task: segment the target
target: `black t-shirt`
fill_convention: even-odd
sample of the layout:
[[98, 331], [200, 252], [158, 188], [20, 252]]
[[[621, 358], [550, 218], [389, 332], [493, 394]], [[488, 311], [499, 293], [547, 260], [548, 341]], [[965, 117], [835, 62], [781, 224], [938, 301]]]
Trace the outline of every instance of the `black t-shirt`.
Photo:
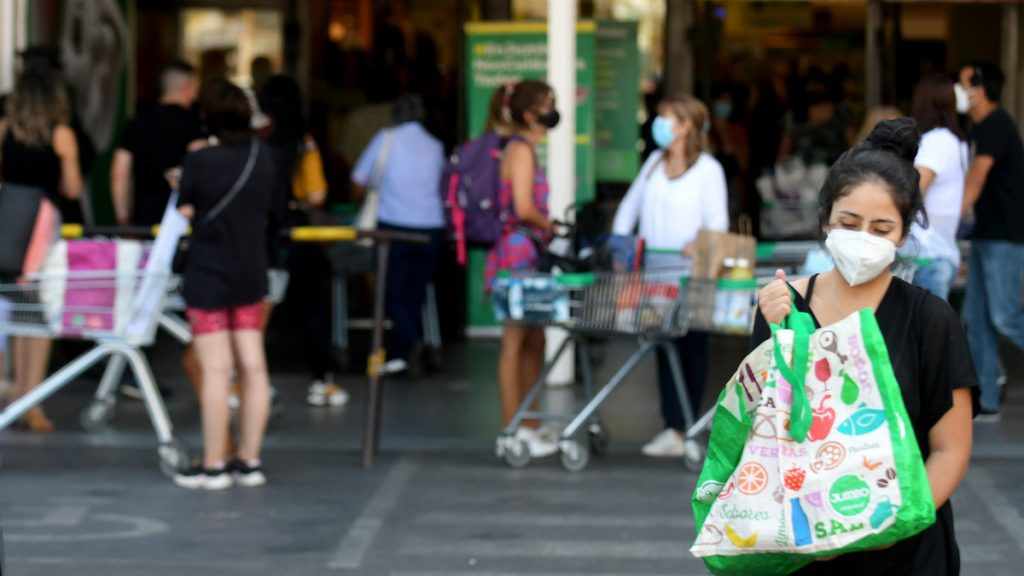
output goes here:
[[61, 160], [53, 148], [52, 140], [39, 148], [27, 146], [15, 138], [12, 130], [8, 127], [0, 145], [0, 157], [3, 161], [0, 180], [14, 184], [37, 187], [43, 190], [50, 201], [58, 206], [61, 196], [61, 187], [62, 167]]
[[[876, 318], [887, 347], [894, 372], [923, 458], [930, 454], [929, 431], [953, 405], [953, 389], [971, 388], [976, 400], [978, 382], [960, 320], [946, 301], [894, 277], [876, 312]], [[960, 574], [960, 557], [955, 538], [951, 504], [947, 502], [938, 510], [935, 524], [920, 533], [885, 550], [847, 554], [826, 562], [815, 562], [795, 573], [801, 575], [854, 576], [939, 576]], [[770, 329], [759, 310], [756, 319], [751, 343], [755, 347], [771, 337]], [[806, 300], [796, 294], [795, 309], [813, 315]], [[811, 278], [807, 296], [813, 302], [813, 288], [816, 277]]]
[[190, 143], [202, 137], [202, 126], [197, 113], [177, 105], [163, 104], [143, 113], [128, 124], [119, 147], [131, 153], [133, 160], [132, 164], [134, 191], [133, 223], [137, 225], [146, 226], [159, 224], [170, 197], [170, 188], [164, 175], [168, 169], [180, 166]]
[[985, 240], [1001, 240], [1024, 244], [1024, 226], [1019, 226], [1020, 219], [1024, 212], [1024, 146], [1013, 119], [1001, 108], [997, 108], [973, 128], [974, 154], [991, 156], [994, 162], [975, 207], [976, 221], [973, 238]]
[[218, 309], [258, 303], [267, 293], [267, 259], [265, 241], [274, 175], [274, 166], [267, 146], [259, 142], [256, 162], [250, 176], [233, 200], [209, 222], [204, 221], [207, 214], [231, 189], [242, 173], [250, 153], [250, 143], [215, 146], [190, 153], [184, 160], [180, 191], [179, 206], [189, 204], [194, 205], [193, 234], [184, 267], [184, 282], [183, 295], [188, 306], [203, 309]]

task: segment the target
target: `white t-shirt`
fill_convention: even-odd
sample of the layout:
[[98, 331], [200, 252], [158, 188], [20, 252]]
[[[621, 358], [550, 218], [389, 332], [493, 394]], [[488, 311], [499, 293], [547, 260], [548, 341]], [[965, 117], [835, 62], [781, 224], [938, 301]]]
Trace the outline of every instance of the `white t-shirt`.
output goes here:
[[923, 135], [917, 156], [914, 162], [915, 166], [926, 168], [934, 172], [935, 177], [926, 192], [924, 202], [929, 221], [929, 228], [925, 229], [916, 223], [912, 226], [911, 235], [917, 241], [908, 243], [908, 249], [913, 252], [917, 248], [919, 257], [947, 259], [959, 267], [960, 252], [956, 242], [956, 234], [959, 226], [966, 168], [968, 160], [968, 149], [966, 143], [962, 142], [948, 128], [941, 127], [930, 130]]
[[659, 161], [663, 152], [655, 151], [647, 160], [617, 209], [613, 224], [613, 234], [632, 235], [639, 221], [639, 236], [644, 238], [647, 249], [680, 251], [685, 245], [696, 239], [698, 230], [705, 228], [717, 231], [727, 231], [729, 224], [725, 175], [720, 163], [708, 154], [702, 153], [694, 164], [680, 177], [671, 180], [666, 176], [664, 163]]

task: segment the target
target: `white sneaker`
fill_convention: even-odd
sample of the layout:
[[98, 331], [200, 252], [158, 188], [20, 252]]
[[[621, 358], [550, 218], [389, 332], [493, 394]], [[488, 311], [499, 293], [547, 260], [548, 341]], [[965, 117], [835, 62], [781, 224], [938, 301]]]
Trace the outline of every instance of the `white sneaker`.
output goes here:
[[665, 429], [653, 438], [650, 442], [643, 446], [642, 452], [645, 456], [659, 458], [670, 458], [683, 457], [685, 454], [685, 441], [681, 434], [675, 430], [671, 429]]
[[551, 456], [558, 452], [558, 446], [557, 439], [552, 438], [536, 429], [525, 427], [520, 427], [515, 434], [517, 438], [525, 442], [532, 458], [541, 458]]
[[329, 382], [326, 383], [320, 380], [316, 380], [309, 386], [307, 397], [307, 403], [314, 406], [343, 406], [349, 402], [349, 393], [336, 384]]
[[397, 374], [405, 371], [409, 369], [408, 363], [405, 359], [398, 358], [386, 361], [381, 368], [381, 375], [393, 374]]

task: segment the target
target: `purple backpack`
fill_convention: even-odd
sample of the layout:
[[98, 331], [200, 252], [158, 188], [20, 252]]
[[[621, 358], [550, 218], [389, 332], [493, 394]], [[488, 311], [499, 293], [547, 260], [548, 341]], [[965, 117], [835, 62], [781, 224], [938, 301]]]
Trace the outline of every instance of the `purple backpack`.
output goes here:
[[442, 174], [441, 192], [444, 203], [446, 224], [449, 237], [457, 243], [458, 263], [465, 265], [467, 244], [490, 246], [498, 241], [508, 218], [509, 206], [503, 206], [499, 196], [501, 158], [504, 146], [509, 140], [492, 131], [487, 131], [477, 138], [467, 142], [454, 151]]

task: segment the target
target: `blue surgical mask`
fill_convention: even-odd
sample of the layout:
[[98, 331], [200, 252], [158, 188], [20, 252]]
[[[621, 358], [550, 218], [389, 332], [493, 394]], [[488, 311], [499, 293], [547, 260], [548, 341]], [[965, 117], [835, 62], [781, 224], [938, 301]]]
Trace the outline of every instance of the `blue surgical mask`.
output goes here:
[[654, 121], [652, 127], [652, 137], [656, 145], [662, 149], [666, 148], [676, 140], [676, 136], [673, 131], [676, 120], [670, 117], [658, 116]]
[[728, 119], [732, 115], [733, 109], [733, 103], [730, 101], [718, 101], [713, 103], [713, 113], [716, 117]]

